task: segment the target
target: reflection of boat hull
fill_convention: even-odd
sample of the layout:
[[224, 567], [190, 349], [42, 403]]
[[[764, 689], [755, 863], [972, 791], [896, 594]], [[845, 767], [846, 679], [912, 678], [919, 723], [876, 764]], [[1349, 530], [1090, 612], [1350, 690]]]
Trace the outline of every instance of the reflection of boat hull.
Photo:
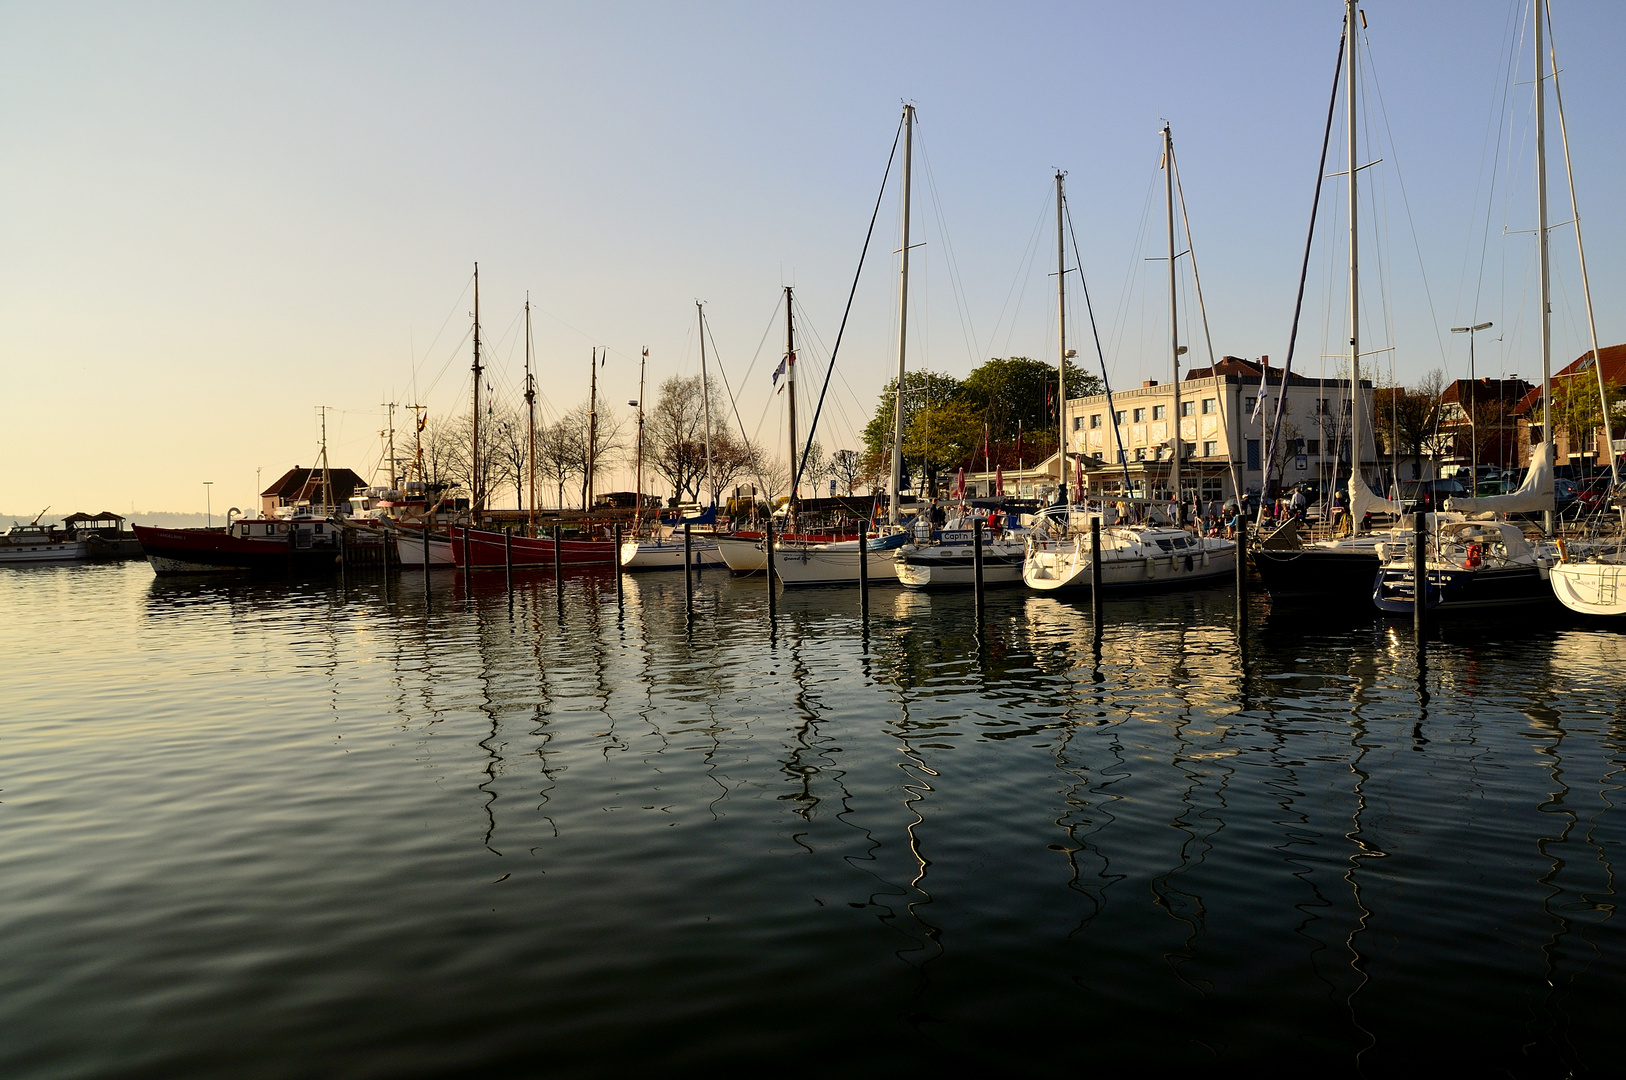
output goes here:
[[[1103, 591], [1137, 592], [1200, 586], [1235, 576], [1237, 551], [1233, 542], [1211, 538], [1192, 538], [1202, 546], [1192, 550], [1146, 554], [1138, 548], [1128, 551], [1106, 546], [1102, 554], [1101, 573]], [[1087, 538], [1079, 535], [1070, 542], [1035, 542], [1023, 564], [1023, 582], [1040, 592], [1088, 592], [1091, 587], [1091, 560]]]
[[245, 537], [222, 531], [199, 529], [165, 529], [134, 525], [133, 529], [155, 572], [159, 574], [218, 573], [226, 572], [283, 573], [297, 569], [330, 571], [335, 567], [337, 555], [334, 548], [325, 546], [300, 550], [293, 545], [286, 534], [264, 537]]
[[49, 543], [0, 544], [0, 565], [20, 565], [82, 561], [88, 557], [87, 543], [83, 541], [64, 541]]
[[[628, 539], [623, 542], [620, 553], [621, 566], [627, 571], [659, 570], [683, 570], [685, 544], [681, 535], [646, 540]], [[692, 565], [697, 568], [723, 567], [728, 565], [720, 552], [718, 542], [709, 535], [691, 535], [690, 547]]]
[[[1427, 569], [1425, 603], [1428, 609], [1439, 613], [1466, 612], [1509, 607], [1550, 607], [1558, 602], [1546, 568], [1531, 563], [1473, 569], [1454, 567], [1443, 568], [1436, 564]], [[1412, 569], [1391, 564], [1380, 572], [1373, 594], [1374, 603], [1386, 614], [1409, 615], [1414, 611], [1415, 586]]]
[[1336, 606], [1342, 608], [1370, 610], [1374, 584], [1381, 562], [1374, 549], [1308, 548], [1289, 550], [1256, 549], [1251, 553], [1254, 566], [1273, 602]]
[[1610, 616], [1626, 616], [1626, 589], [1622, 588], [1626, 574], [1626, 565], [1616, 562], [1563, 563], [1550, 568], [1551, 586], [1559, 601], [1572, 610], [1583, 614]]
[[[968, 545], [954, 545], [901, 550], [892, 563], [899, 583], [910, 588], [968, 587], [975, 585], [975, 553]], [[1024, 548], [997, 544], [983, 550], [983, 581], [985, 586], [1018, 584], [1022, 581]]]
[[[457, 567], [468, 566], [472, 569], [503, 569], [507, 564], [507, 545], [511, 542], [513, 566], [517, 568], [550, 568], [555, 565], [554, 543], [551, 537], [527, 537], [491, 531], [453, 527], [450, 531], [450, 544]], [[561, 566], [615, 565], [617, 553], [614, 541], [609, 539], [565, 539], [559, 543], [558, 561]]]

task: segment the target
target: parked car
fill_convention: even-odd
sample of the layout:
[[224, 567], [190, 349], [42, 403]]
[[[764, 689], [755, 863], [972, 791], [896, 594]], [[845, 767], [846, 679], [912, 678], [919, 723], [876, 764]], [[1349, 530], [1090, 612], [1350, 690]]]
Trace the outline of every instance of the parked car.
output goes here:
[[1441, 479], [1431, 480], [1402, 481], [1400, 485], [1401, 502], [1420, 504], [1425, 512], [1440, 508], [1446, 499], [1456, 496], [1466, 496], [1468, 492], [1466, 487], [1456, 479]]

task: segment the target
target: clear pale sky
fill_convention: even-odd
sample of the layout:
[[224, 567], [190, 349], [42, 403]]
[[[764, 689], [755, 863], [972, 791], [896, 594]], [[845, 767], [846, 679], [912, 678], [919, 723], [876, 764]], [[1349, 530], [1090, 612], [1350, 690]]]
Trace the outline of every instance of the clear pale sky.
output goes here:
[[[1343, 6], [1336, 3], [928, 4], [0, 5], [0, 510], [202, 510], [208, 480], [215, 508], [251, 505], [256, 480], [316, 458], [316, 405], [328, 405], [332, 463], [366, 471], [378, 458], [379, 403], [420, 397], [439, 415], [466, 408], [468, 276], [477, 259], [498, 396], [511, 401], [521, 379], [516, 316], [531, 291], [542, 394], [554, 412], [586, 399], [589, 348], [609, 348], [601, 393], [625, 413], [647, 345], [651, 380], [696, 371], [694, 300], [703, 299], [748, 432], [778, 440], [768, 378], [783, 332], [775, 325], [747, 385], [739, 386], [788, 282], [826, 346], [833, 341], [903, 98], [917, 103], [925, 152], [917, 157], [912, 364], [960, 374], [991, 354], [1054, 358], [1053, 241], [1046, 216], [1054, 168], [1062, 168], [1115, 384], [1168, 377], [1162, 248], [1158, 126], [1172, 122], [1216, 352], [1283, 356]], [[1528, 85], [1502, 106], [1511, 33], [1529, 35], [1523, 0], [1423, 4], [1376, 0], [1365, 8], [1382, 109], [1371, 95], [1375, 199], [1369, 340], [1403, 383], [1439, 366], [1466, 375], [1466, 345], [1446, 327], [1493, 318], [1499, 329], [1480, 337], [1479, 374], [1538, 374], [1530, 252], [1533, 223]], [[1626, 341], [1624, 4], [1552, 0], [1600, 340]], [[824, 447], [849, 445], [894, 362], [897, 201], [888, 192], [842, 354]], [[1341, 329], [1342, 254], [1318, 245], [1297, 366], [1314, 375]], [[1572, 231], [1554, 232], [1556, 365], [1587, 348]], [[1553, 221], [1569, 218], [1555, 114], [1551, 119]], [[1082, 322], [1070, 331], [1091, 363]]]

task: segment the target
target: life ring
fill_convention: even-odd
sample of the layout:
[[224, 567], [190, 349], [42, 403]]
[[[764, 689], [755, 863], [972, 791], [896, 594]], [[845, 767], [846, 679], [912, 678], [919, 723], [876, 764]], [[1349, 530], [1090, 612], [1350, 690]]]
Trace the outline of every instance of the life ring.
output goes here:
[[1464, 569], [1474, 569], [1479, 567], [1482, 562], [1483, 550], [1482, 545], [1476, 542], [1470, 542], [1466, 547], [1464, 563]]

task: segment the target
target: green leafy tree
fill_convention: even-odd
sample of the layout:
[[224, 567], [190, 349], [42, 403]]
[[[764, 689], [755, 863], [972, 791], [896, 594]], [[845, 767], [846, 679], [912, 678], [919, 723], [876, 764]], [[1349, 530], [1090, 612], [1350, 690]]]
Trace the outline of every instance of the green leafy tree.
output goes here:
[[[961, 396], [962, 384], [952, 376], [942, 373], [923, 370], [906, 372], [903, 385], [904, 430], [908, 432], [914, 413], [923, 408], [933, 408], [947, 405]], [[897, 379], [888, 382], [882, 392], [876, 412], [862, 432], [866, 450], [872, 454], [890, 455], [894, 431], [894, 411]]]
[[[1050, 432], [1050, 446], [1054, 446], [1056, 368], [1050, 364], [1024, 357], [992, 358], [975, 368], [963, 382], [964, 396], [989, 427], [993, 443], [1015, 443], [1019, 424], [1026, 443], [1033, 437]], [[1068, 399], [1098, 395], [1103, 392], [1102, 380], [1069, 361], [1066, 370]]]

